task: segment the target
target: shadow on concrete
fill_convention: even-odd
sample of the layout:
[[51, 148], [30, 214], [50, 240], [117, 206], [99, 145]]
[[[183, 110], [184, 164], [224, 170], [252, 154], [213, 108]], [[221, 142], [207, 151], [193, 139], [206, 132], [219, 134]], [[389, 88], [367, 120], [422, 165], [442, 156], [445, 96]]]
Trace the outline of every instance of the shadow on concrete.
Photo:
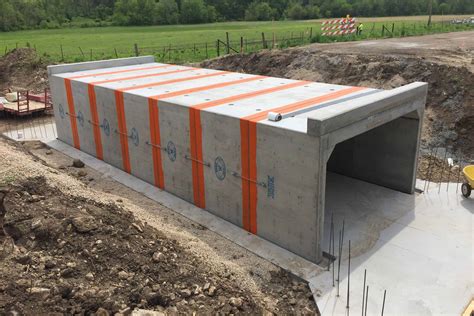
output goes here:
[[[325, 228], [324, 233], [323, 250], [328, 252], [329, 248], [331, 217], [333, 217], [335, 234], [334, 235], [336, 257], [339, 245], [338, 236], [344, 223], [344, 235], [342, 257], [345, 261], [348, 257], [348, 241], [351, 240], [351, 257], [353, 258], [374, 250], [375, 245], [380, 248], [389, 240], [385, 234], [382, 243], [378, 242], [383, 231], [392, 225], [394, 229], [389, 232], [392, 236], [405, 227], [401, 225], [394, 225], [401, 218], [407, 219], [414, 218], [415, 202], [416, 195], [406, 194], [359, 180], [334, 173], [328, 172], [327, 176], [326, 187]], [[341, 277], [347, 275], [347, 271], [341, 271]], [[327, 259], [325, 265], [327, 266]]]

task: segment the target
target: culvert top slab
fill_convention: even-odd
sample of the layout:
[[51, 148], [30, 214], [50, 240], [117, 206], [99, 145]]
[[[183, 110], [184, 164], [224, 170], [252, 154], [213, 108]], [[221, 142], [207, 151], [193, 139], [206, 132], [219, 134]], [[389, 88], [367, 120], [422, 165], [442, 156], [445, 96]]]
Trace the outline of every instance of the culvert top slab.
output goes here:
[[[243, 228], [314, 262], [320, 261], [322, 253], [321, 244], [323, 226], [326, 165], [336, 145], [373, 130], [377, 130], [373, 136], [364, 136], [356, 141], [377, 143], [382, 164], [400, 164], [406, 171], [402, 179], [390, 182], [380, 180], [384, 176], [373, 176], [366, 180], [405, 191], [412, 185], [412, 171], [417, 153], [419, 136], [419, 112], [423, 110], [426, 94], [426, 83], [416, 83], [388, 91], [373, 89], [285, 79], [157, 63], [150, 57], [132, 58], [48, 67], [59, 139], [73, 146], [199, 206]], [[337, 154], [339, 162], [356, 170], [369, 146], [346, 144], [343, 149], [352, 153]], [[407, 129], [411, 149], [401, 159], [386, 160], [392, 149], [402, 150]], [[387, 129], [382, 126], [400, 118], [406, 118]], [[358, 174], [339, 168], [341, 172], [360, 178]], [[381, 143], [391, 138], [394, 144], [384, 147]], [[340, 156], [355, 157], [350, 161], [343, 161]], [[364, 148], [364, 154], [357, 149]]]

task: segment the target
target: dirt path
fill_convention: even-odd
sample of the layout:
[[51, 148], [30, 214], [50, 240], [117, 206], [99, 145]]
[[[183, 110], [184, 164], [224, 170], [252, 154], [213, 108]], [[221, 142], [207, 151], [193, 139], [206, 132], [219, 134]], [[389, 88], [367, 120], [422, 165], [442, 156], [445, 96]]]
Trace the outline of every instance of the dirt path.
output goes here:
[[15, 311], [24, 314], [59, 312], [64, 313], [91, 313], [101, 309], [112, 312], [137, 308], [188, 314], [195, 312], [206, 314], [224, 313], [263, 314], [273, 313], [286, 314], [314, 314], [316, 308], [307, 284], [294, 278], [282, 270], [201, 226], [194, 223], [136, 192], [86, 167], [73, 168], [71, 158], [37, 143], [26, 143], [21, 146], [0, 139], [0, 184], [10, 190], [5, 200], [4, 226], [8, 235], [0, 241], [0, 310]]
[[308, 46], [308, 50], [312, 52], [322, 52], [344, 54], [386, 55], [385, 56], [400, 55], [426, 59], [466, 67], [474, 71], [474, 31], [467, 31], [465, 32], [456, 32], [421, 36], [376, 40], [372, 40], [352, 42], [347, 42], [327, 44], [315, 44]]

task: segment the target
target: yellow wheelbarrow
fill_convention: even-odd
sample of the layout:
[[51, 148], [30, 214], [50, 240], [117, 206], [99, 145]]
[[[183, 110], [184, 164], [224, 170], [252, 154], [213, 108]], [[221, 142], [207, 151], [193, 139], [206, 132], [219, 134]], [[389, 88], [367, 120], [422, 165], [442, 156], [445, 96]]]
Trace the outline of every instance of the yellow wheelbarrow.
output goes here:
[[464, 197], [468, 198], [471, 194], [471, 192], [474, 188], [474, 165], [469, 165], [464, 168], [463, 171], [464, 176], [467, 182], [466, 182], [462, 184], [461, 191]]

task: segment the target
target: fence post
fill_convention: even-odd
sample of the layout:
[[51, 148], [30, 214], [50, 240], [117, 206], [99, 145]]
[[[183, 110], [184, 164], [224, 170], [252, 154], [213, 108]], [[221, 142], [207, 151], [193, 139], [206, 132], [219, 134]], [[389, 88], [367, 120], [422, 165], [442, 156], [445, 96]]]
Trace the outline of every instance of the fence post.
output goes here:
[[61, 53], [61, 61], [64, 61], [64, 56], [63, 47], [61, 43], [60, 47]]
[[395, 26], [395, 25], [396, 24], [392, 23], [392, 33], [391, 31], [392, 35], [393, 37]]
[[309, 39], [311, 40], [312, 39], [313, 29], [311, 26], [310, 30], [310, 34]]
[[262, 48], [264, 49], [268, 48], [266, 46], [265, 35], [263, 31], [262, 34]]
[[226, 43], [227, 47], [226, 52], [227, 55], [230, 54], [230, 45], [229, 34], [230, 33], [226, 32]]
[[79, 45], [79, 49], [81, 53], [83, 58], [85, 58], [85, 55], [81, 47]]
[[219, 58], [220, 54], [220, 43], [218, 39], [216, 42], [217, 57], [218, 56]]
[[385, 25], [382, 25], [382, 37], [384, 37], [385, 29]]
[[194, 43], [193, 52], [194, 57], [196, 54], [196, 44]]
[[116, 58], [118, 58], [118, 53], [116, 48], [114, 48], [114, 50]]
[[272, 33], [273, 36], [272, 41], [272, 49], [276, 48], [275, 47], [275, 43], [276, 39], [275, 37], [275, 33], [273, 31], [273, 35]]
[[138, 58], [139, 54], [138, 45], [136, 43], [134, 44], [135, 56], [137, 56]]
[[170, 63], [171, 59], [171, 44], [169, 44], [168, 53], [168, 60]]
[[208, 44], [207, 41], [205, 45], [206, 53], [206, 59], [209, 59], [208, 48]]
[[240, 42], [240, 53], [243, 54], [243, 48], [244, 50], [243, 43], [243, 37], [241, 37]]

